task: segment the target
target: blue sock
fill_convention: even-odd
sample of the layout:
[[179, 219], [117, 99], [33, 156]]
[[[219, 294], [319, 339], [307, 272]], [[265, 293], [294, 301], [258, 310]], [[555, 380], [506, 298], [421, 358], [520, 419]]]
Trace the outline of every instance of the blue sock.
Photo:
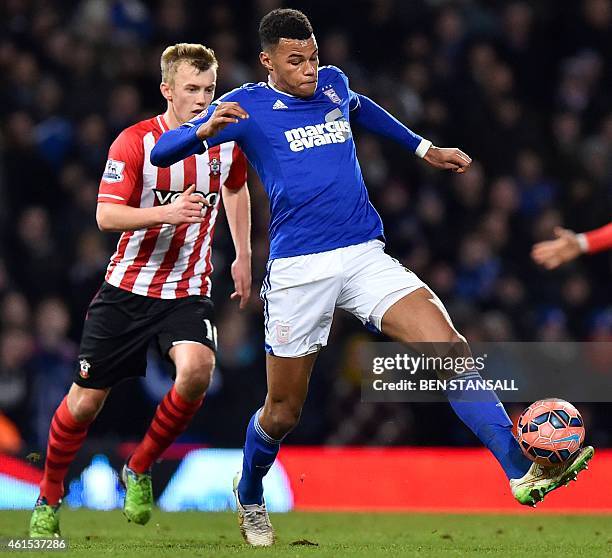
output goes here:
[[263, 500], [263, 478], [268, 472], [275, 460], [280, 447], [280, 440], [275, 440], [266, 434], [259, 423], [259, 416], [261, 408], [251, 417], [247, 429], [243, 457], [243, 465], [241, 479], [238, 486], [239, 499], [242, 505], [261, 504]]
[[[512, 432], [512, 423], [494, 391], [490, 390], [467, 391], [458, 390], [446, 392], [448, 398], [452, 408], [457, 415], [493, 454], [504, 470], [505, 474], [509, 479], [522, 477], [527, 471], [532, 463], [523, 453]], [[481, 376], [476, 372], [468, 372], [460, 376], [464, 379], [481, 380]]]

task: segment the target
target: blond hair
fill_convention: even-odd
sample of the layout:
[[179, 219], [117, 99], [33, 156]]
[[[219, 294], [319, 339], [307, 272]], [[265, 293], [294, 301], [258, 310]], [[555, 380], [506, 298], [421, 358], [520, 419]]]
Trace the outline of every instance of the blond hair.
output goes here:
[[213, 50], [200, 44], [188, 43], [179, 43], [168, 47], [163, 52], [161, 58], [161, 66], [162, 82], [173, 84], [177, 69], [181, 62], [186, 62], [194, 67], [201, 72], [212, 68], [217, 70], [218, 64]]

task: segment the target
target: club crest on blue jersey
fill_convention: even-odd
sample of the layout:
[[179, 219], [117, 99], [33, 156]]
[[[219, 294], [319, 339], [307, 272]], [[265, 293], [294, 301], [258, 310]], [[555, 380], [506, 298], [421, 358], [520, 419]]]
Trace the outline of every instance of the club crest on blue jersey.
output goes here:
[[330, 87], [324, 88], [322, 92], [333, 102], [337, 104], [341, 104], [342, 101], [338, 94], [337, 94], [333, 88], [334, 87], [328, 86]]

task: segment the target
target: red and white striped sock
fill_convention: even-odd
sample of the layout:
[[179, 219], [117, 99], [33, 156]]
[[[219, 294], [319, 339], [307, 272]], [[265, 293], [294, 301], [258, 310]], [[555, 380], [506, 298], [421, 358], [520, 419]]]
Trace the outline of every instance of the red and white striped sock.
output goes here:
[[202, 404], [203, 397], [194, 402], [188, 402], [180, 396], [173, 386], [163, 399], [157, 409], [151, 424], [141, 443], [136, 448], [129, 461], [128, 466], [134, 471], [141, 474], [149, 470], [153, 464], [179, 435], [186, 429], [196, 412]]
[[75, 456], [85, 440], [89, 426], [92, 421], [79, 422], [74, 418], [67, 405], [67, 397], [63, 398], [53, 417], [50, 426], [44, 472], [40, 487], [40, 495], [46, 499], [49, 505], [56, 505], [64, 494], [64, 481], [67, 471]]

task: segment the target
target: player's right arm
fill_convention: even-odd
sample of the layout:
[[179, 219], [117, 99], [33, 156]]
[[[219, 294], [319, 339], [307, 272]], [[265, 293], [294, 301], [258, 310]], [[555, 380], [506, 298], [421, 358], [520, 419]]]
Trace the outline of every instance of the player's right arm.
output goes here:
[[96, 218], [99, 229], [106, 232], [123, 232], [158, 226], [165, 224], [178, 225], [188, 223], [199, 223], [203, 221], [203, 207], [207, 202], [200, 196], [193, 193], [196, 186], [192, 184], [172, 203], [161, 206], [146, 208], [138, 208], [106, 202], [98, 202]]
[[219, 102], [213, 110], [207, 110], [205, 115], [185, 123], [178, 128], [164, 133], [158, 140], [151, 153], [150, 159], [152, 164], [159, 167], [167, 167], [185, 158], [195, 154], [200, 154], [210, 147], [226, 142], [239, 140], [242, 127], [240, 123], [248, 118], [247, 112], [242, 108], [238, 102]]
[[532, 249], [532, 258], [538, 264], [548, 269], [554, 269], [565, 263], [573, 260], [584, 253], [591, 254], [612, 248], [612, 222], [602, 227], [585, 233], [577, 234], [570, 230], [557, 227], [554, 231], [556, 239], [535, 244]]
[[432, 145], [432, 143], [411, 130], [391, 114], [367, 96], [357, 93], [350, 88], [348, 77], [338, 67], [328, 66], [326, 68], [339, 76], [344, 83], [348, 94], [350, 117], [351, 122], [356, 122], [368, 131], [392, 140], [403, 146], [435, 168], [451, 170], [458, 173], [462, 173], [469, 169], [472, 159], [459, 148], [443, 148]]
[[469, 167], [472, 161], [470, 157], [458, 148], [443, 148], [435, 146], [429, 141], [416, 134], [370, 98], [354, 92], [349, 89], [350, 100], [351, 120], [356, 122], [371, 132], [393, 140], [409, 149], [435, 168], [451, 170], [460, 173], [465, 172]]
[[123, 232], [167, 224], [198, 223], [204, 219], [201, 213], [203, 200], [201, 196], [193, 194], [195, 186], [190, 186], [171, 204], [148, 208], [133, 207], [130, 202], [135, 190], [142, 187], [143, 156], [144, 157], [142, 138], [129, 129], [122, 132], [111, 146], [109, 156], [99, 189], [96, 217], [98, 226], [102, 231]]

